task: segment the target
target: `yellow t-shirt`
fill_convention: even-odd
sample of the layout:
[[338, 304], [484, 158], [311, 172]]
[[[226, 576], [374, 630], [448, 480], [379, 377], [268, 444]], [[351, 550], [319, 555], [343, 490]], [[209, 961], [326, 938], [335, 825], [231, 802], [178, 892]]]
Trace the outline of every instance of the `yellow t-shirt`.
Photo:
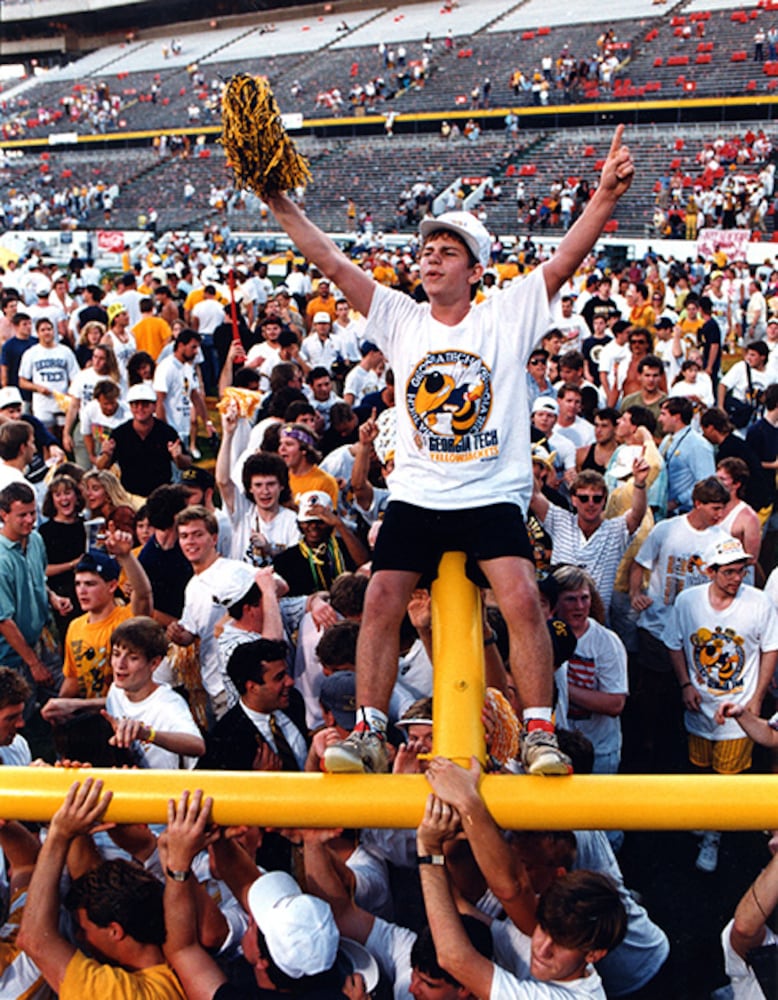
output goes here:
[[60, 1000], [83, 1000], [84, 996], [103, 1000], [186, 1000], [185, 995], [172, 969], [164, 963], [133, 972], [88, 958], [83, 952], [77, 950], [66, 969], [59, 994]]
[[66, 634], [63, 673], [65, 677], [77, 678], [79, 687], [79, 696], [88, 699], [105, 697], [112, 681], [112, 671], [110, 661], [110, 638], [114, 629], [132, 616], [131, 607], [117, 605], [106, 620], [89, 624], [87, 613], [76, 618], [70, 624]]
[[143, 318], [133, 327], [132, 331], [138, 350], [147, 352], [156, 361], [164, 346], [171, 336], [172, 332], [170, 325], [160, 317], [149, 315]]
[[303, 475], [296, 475], [290, 472], [289, 477], [290, 487], [295, 503], [301, 494], [309, 491], [316, 490], [327, 493], [331, 498], [334, 510], [337, 510], [338, 500], [338, 485], [336, 479], [314, 464], [309, 472]]

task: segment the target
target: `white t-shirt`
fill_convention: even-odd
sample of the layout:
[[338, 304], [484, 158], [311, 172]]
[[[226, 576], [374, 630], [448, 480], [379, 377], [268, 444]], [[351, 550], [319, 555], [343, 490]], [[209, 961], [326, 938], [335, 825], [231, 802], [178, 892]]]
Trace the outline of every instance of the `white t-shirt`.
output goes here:
[[108, 432], [130, 419], [132, 415], [128, 405], [120, 400], [116, 412], [109, 417], [104, 414], [97, 400], [91, 399], [86, 405], [82, 407], [79, 413], [82, 434], [93, 434], [103, 441], [108, 437]]
[[29, 745], [26, 740], [22, 735], [17, 733], [12, 741], [9, 745], [0, 747], [0, 760], [3, 766], [28, 766], [32, 761]]
[[[233, 512], [231, 516], [232, 533], [231, 558], [258, 565], [269, 564], [273, 556], [298, 542], [301, 537], [295, 512], [283, 506], [271, 521], [265, 521], [260, 518], [255, 504], [247, 498], [242, 487], [235, 487]], [[265, 540], [272, 547], [272, 551], [259, 560], [252, 554], [251, 535], [261, 533]]]
[[366, 370], [357, 364], [347, 375], [344, 385], [344, 396], [350, 394], [354, 396], [351, 406], [356, 407], [360, 405], [364, 396], [370, 393], [378, 391], [385, 387], [385, 379], [374, 371]]
[[202, 682], [219, 716], [235, 703], [234, 687], [225, 685], [226, 674], [214, 632], [215, 625], [226, 615], [226, 609], [213, 599], [224, 573], [229, 574], [232, 561], [219, 556], [214, 563], [201, 573], [192, 577], [186, 585], [183, 610], [180, 623], [188, 631], [200, 637], [200, 661]]
[[92, 400], [95, 385], [100, 381], [106, 380], [106, 376], [102, 376], [97, 374], [93, 367], [88, 367], [80, 370], [73, 379], [68, 389], [68, 393], [80, 401], [82, 408]]
[[685, 724], [687, 731], [710, 740], [742, 739], [745, 734], [735, 719], [727, 719], [720, 725], [713, 720], [717, 707], [725, 699], [744, 705], [753, 697], [757, 686], [761, 653], [778, 649], [778, 613], [764, 593], [746, 585], [740, 587], [734, 600], [724, 610], [712, 608], [709, 597], [712, 584], [702, 587], [693, 587], [679, 595], [669, 615], [663, 634], [664, 645], [673, 650], [683, 650], [691, 682], [702, 698], [699, 710], [685, 712]]
[[[140, 720], [155, 730], [188, 734], [194, 736], [201, 735], [185, 700], [165, 684], [161, 684], [146, 698], [137, 702], [130, 701], [125, 692], [112, 683], [106, 699], [106, 712], [115, 717], [125, 717], [135, 720]], [[178, 754], [152, 743], [140, 742], [149, 766], [154, 769], [177, 769], [181, 766], [192, 770], [198, 758], [192, 757], [180, 758]]]
[[[577, 641], [574, 653], [567, 662], [567, 681], [583, 688], [617, 694], [628, 694], [627, 661], [626, 649], [617, 634], [589, 617], [587, 631]], [[567, 710], [567, 723], [569, 727], [582, 733], [593, 743], [595, 754], [603, 755], [621, 751], [621, 724], [619, 716], [612, 716], [578, 707], [569, 698]]]
[[[744, 960], [733, 948], [731, 942], [731, 934], [734, 924], [734, 917], [725, 927], [721, 935], [721, 941], [724, 958], [725, 972], [729, 976], [733, 992], [733, 1000], [767, 1000], [752, 970]], [[769, 927], [765, 927], [762, 945], [766, 946], [778, 944], [778, 936]]]
[[[736, 399], [746, 402], [748, 390], [748, 367], [744, 360], [736, 363], [721, 377], [720, 383], [733, 393]], [[772, 381], [771, 373], [767, 370], [760, 371], [752, 367], [750, 371], [753, 390], [764, 390]]]
[[212, 335], [214, 331], [225, 319], [225, 313], [224, 308], [215, 298], [211, 299], [205, 298], [193, 306], [191, 314], [198, 320], [198, 332], [202, 335]]
[[138, 350], [135, 338], [131, 332], [127, 330], [127, 341], [120, 340], [111, 330], [107, 335], [107, 341], [114, 351], [120, 372], [123, 385], [127, 383], [127, 366], [130, 359]]
[[636, 562], [650, 572], [647, 594], [652, 598], [652, 604], [640, 614], [638, 625], [660, 638], [669, 613], [677, 597], [684, 589], [706, 583], [710, 580], [704, 572], [703, 554], [709, 546], [731, 537], [717, 525], [707, 529], [698, 530], [689, 525], [688, 514], [681, 517], [661, 521], [651, 530], [636, 556]]
[[[70, 384], [80, 370], [74, 354], [70, 348], [64, 345], [56, 345], [50, 348], [36, 344], [23, 353], [19, 368], [19, 376], [60, 393], [67, 393]], [[32, 413], [49, 426], [59, 417], [64, 423], [64, 414], [53, 397], [34, 392], [32, 398]]]
[[555, 424], [554, 433], [567, 438], [573, 445], [576, 449], [593, 444], [595, 441], [594, 426], [588, 421], [578, 415], [572, 425], [564, 427], [558, 422]]
[[[531, 939], [520, 931], [510, 920], [492, 922], [491, 928], [496, 960], [504, 964], [495, 964], [489, 1000], [575, 1000], [579, 998], [605, 1000], [606, 995], [599, 975], [592, 965], [586, 965], [586, 975], [578, 979], [562, 982], [552, 980], [543, 982], [532, 978], [530, 973], [531, 953]], [[502, 965], [507, 964], [512, 972]]]
[[315, 332], [305, 337], [300, 348], [300, 357], [312, 368], [322, 366], [330, 372], [338, 357], [337, 348], [329, 336], [322, 341]]
[[375, 286], [365, 336], [381, 348], [395, 374], [397, 406], [396, 463], [391, 482], [392, 498], [427, 508], [447, 510], [506, 502], [517, 504], [526, 512], [532, 489], [532, 470], [529, 452], [529, 410], [525, 380], [516, 375], [524, 372], [530, 353], [552, 322], [542, 266], [470, 310], [459, 325], [447, 326], [431, 317], [429, 303], [420, 304], [405, 295], [379, 285]]
[[597, 360], [599, 373], [607, 375], [609, 387], [613, 387], [615, 383], [616, 371], [621, 363], [623, 361], [631, 356], [631, 354], [628, 343], [619, 344], [614, 338], [603, 347]]
[[409, 990], [412, 972], [411, 959], [411, 952], [417, 936], [413, 931], [376, 917], [370, 933], [364, 943], [365, 947], [375, 958], [388, 981], [393, 984], [393, 1000], [413, 1000]]
[[192, 407], [191, 392], [199, 387], [196, 371], [191, 363], [179, 361], [174, 355], [170, 355], [157, 365], [154, 375], [153, 384], [154, 391], [165, 393], [164, 406], [166, 422], [175, 429], [181, 439], [187, 442], [189, 438]]

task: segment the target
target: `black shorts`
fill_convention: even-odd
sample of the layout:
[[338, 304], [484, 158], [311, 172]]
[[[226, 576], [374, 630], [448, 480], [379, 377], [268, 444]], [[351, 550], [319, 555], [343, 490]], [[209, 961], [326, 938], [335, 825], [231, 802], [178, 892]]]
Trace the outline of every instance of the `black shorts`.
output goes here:
[[372, 562], [372, 570], [392, 570], [418, 572], [426, 583], [436, 577], [441, 556], [447, 551], [462, 551], [467, 555], [466, 569], [467, 577], [479, 586], [489, 586], [478, 566], [478, 562], [508, 556], [519, 556], [532, 562], [532, 549], [520, 507], [510, 503], [498, 503], [482, 507], [453, 510], [432, 510], [393, 500], [389, 504], [380, 529]]

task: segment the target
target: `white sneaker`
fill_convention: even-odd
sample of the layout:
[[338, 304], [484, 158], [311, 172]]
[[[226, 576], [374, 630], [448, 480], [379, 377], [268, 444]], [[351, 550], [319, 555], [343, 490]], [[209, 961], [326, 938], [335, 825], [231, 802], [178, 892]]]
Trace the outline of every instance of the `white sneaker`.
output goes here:
[[698, 853], [695, 866], [698, 870], [707, 873], [712, 873], [716, 871], [718, 863], [719, 844], [720, 840], [719, 836], [706, 833]]
[[369, 730], [354, 730], [347, 738], [326, 748], [324, 756], [324, 767], [328, 773], [383, 773], [389, 771], [389, 758], [384, 736]]
[[522, 735], [521, 746], [521, 753], [522, 763], [526, 773], [534, 775], [568, 775], [572, 773], [572, 767], [570, 759], [559, 749], [555, 733], [540, 729], [535, 729], [530, 732], [524, 731]]

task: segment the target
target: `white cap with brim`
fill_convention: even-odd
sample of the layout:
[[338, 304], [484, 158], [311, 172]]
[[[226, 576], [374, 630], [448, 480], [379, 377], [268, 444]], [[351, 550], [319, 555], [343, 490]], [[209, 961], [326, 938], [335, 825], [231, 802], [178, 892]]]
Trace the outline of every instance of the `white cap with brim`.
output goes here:
[[214, 600], [223, 606], [229, 608], [244, 597], [256, 581], [256, 568], [246, 563], [231, 559], [220, 559], [214, 564], [209, 575], [209, 581]]
[[127, 398], [128, 403], [139, 402], [156, 402], [157, 397], [155, 391], [152, 386], [144, 382], [129, 387]]
[[338, 953], [338, 962], [348, 968], [347, 974], [361, 974], [364, 980], [366, 992], [369, 994], [378, 987], [380, 972], [378, 964], [373, 955], [361, 944], [349, 938], [341, 937]]
[[641, 446], [633, 445], [620, 445], [616, 452], [615, 456], [607, 470], [608, 474], [612, 476], [616, 479], [624, 479], [631, 475], [633, 471], [633, 464], [635, 459], [640, 457], [642, 452]]
[[751, 562], [752, 558], [745, 550], [739, 540], [735, 538], [726, 538], [708, 547], [703, 556], [705, 565], [709, 568], [715, 566], [724, 566], [739, 562]]
[[307, 491], [299, 496], [298, 501], [298, 522], [317, 521], [321, 519], [312, 509], [318, 506], [332, 512], [333, 506], [331, 497], [327, 494], [321, 491]]
[[296, 979], [330, 970], [336, 961], [340, 937], [330, 906], [322, 899], [303, 893], [295, 880], [287, 872], [275, 871], [261, 876], [251, 886], [248, 893], [249, 910], [265, 939], [271, 958], [282, 971], [292, 978]]
[[540, 411], [552, 412], [558, 416], [559, 408], [556, 400], [549, 396], [539, 396], [533, 403], [531, 412], [534, 414]]
[[23, 406], [23, 400], [18, 388], [14, 386], [8, 386], [0, 389], [0, 410], [10, 406]]
[[320, 311], [315, 313], [313, 319], [313, 323], [324, 323], [331, 324], [332, 320], [330, 314], [324, 311]]
[[467, 212], [458, 211], [444, 213], [437, 217], [425, 218], [420, 225], [420, 235], [423, 240], [433, 233], [440, 231], [449, 231], [458, 235], [465, 243], [477, 261], [484, 267], [488, 266], [491, 254], [491, 239], [487, 230], [474, 216]]

